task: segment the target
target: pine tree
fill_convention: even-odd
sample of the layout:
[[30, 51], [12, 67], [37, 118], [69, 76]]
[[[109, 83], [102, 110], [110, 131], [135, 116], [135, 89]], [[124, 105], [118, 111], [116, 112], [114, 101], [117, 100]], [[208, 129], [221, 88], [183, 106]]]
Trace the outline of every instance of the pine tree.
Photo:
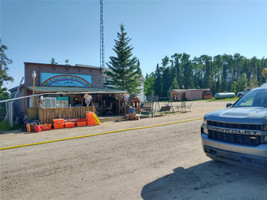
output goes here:
[[238, 79], [237, 84], [237, 92], [242, 91], [244, 91], [247, 87], [247, 81], [246, 74], [244, 73], [242, 73]]
[[178, 89], [179, 87], [177, 79], [174, 77], [171, 85], [169, 89], [168, 90], [168, 95], [166, 96], [170, 97], [171, 95], [171, 91], [174, 89]]
[[183, 70], [183, 74], [185, 78], [184, 79], [184, 88], [188, 89], [193, 87], [194, 80], [193, 75], [193, 71], [191, 62], [189, 58], [190, 58], [190, 55], [189, 55], [185, 53], [183, 53], [181, 60]]
[[155, 75], [153, 71], [152, 73], [148, 74], [146, 74], [144, 84], [144, 90], [146, 91], [144, 91], [146, 95], [150, 95], [155, 93], [154, 87], [155, 79]]
[[181, 66], [180, 59], [181, 61], [182, 54], [179, 54], [175, 53], [172, 57], [174, 65], [174, 66], [176, 77], [178, 84], [180, 87], [180, 89], [183, 84], [183, 80], [184, 80], [182, 71]]
[[129, 94], [139, 93], [140, 91], [141, 90], [137, 88], [142, 84], [137, 80], [142, 77], [141, 69], [140, 68], [140, 64], [137, 58], [133, 56], [132, 52], [133, 48], [128, 44], [131, 40], [127, 35], [125, 31], [124, 25], [120, 25], [120, 32], [117, 33], [117, 40], [115, 40], [115, 45], [113, 49], [116, 54], [116, 56], [112, 56], [111, 55], [110, 60], [107, 64], [110, 70], [105, 72], [107, 76], [111, 77], [111, 80], [106, 81], [106, 85], [113, 85], [119, 89], [123, 90], [127, 90]]
[[11, 64], [12, 62], [12, 60], [7, 57], [5, 53], [6, 50], [8, 49], [7, 46], [6, 46], [1, 43], [1, 38], [0, 41], [0, 100], [9, 98], [9, 93], [7, 92], [7, 88], [3, 87], [3, 83], [9, 81], [13, 81], [13, 79], [12, 77], [8, 75], [8, 72], [7, 74], [9, 67], [8, 69], [8, 64]]
[[237, 94], [238, 90], [237, 92], [237, 82], [235, 80], [231, 86], [231, 92], [233, 92]]
[[157, 65], [155, 73], [155, 80], [154, 84], [155, 96], [157, 95], [158, 96], [162, 96], [162, 76], [160, 68], [158, 64]]

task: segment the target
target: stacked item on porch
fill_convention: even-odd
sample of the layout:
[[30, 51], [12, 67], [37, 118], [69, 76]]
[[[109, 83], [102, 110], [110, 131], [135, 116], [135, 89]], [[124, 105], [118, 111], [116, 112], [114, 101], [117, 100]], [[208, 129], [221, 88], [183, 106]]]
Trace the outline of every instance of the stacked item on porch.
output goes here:
[[95, 114], [94, 112], [86, 112], [86, 118], [87, 124], [88, 126], [92, 125], [96, 125], [100, 124], [100, 122], [98, 118]]
[[52, 130], [51, 129], [52, 124], [43, 124], [45, 125], [40, 125], [42, 131], [48, 130]]
[[77, 127], [86, 126], [86, 119], [84, 118], [77, 118], [76, 121]]
[[75, 122], [67, 121], [64, 123], [66, 129], [67, 128], [73, 128], [75, 126]]
[[34, 128], [35, 126], [40, 124], [40, 121], [38, 120], [32, 120], [26, 121], [25, 119], [24, 124], [23, 128], [22, 126], [22, 131], [33, 132], [34, 130]]
[[59, 129], [64, 128], [64, 119], [53, 119], [53, 123], [54, 129]]
[[87, 124], [88, 126], [92, 125], [96, 125], [96, 122], [93, 115], [95, 113], [93, 112], [86, 112], [86, 118]]

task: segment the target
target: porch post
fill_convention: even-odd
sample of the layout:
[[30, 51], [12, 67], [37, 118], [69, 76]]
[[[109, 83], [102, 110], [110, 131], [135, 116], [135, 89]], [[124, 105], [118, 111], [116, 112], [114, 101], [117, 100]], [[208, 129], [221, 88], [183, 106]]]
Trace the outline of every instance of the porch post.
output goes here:
[[118, 115], [120, 115], [120, 98], [118, 101]]

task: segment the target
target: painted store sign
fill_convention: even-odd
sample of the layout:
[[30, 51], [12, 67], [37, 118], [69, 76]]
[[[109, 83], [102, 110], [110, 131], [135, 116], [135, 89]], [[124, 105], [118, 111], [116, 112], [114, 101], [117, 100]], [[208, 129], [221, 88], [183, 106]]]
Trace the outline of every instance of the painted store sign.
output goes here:
[[92, 76], [90, 75], [85, 75], [67, 74], [49, 73], [41, 73], [41, 85], [44, 86], [69, 86], [88, 87], [92, 87]]

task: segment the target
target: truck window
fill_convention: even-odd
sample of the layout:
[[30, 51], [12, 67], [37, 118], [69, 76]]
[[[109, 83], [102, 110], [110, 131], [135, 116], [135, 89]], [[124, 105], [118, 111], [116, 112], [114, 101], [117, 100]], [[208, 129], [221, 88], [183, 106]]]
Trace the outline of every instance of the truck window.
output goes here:
[[248, 93], [239, 100], [234, 106], [235, 107], [267, 107], [267, 90], [265, 89], [261, 89], [263, 90], [258, 90], [252, 91]]

